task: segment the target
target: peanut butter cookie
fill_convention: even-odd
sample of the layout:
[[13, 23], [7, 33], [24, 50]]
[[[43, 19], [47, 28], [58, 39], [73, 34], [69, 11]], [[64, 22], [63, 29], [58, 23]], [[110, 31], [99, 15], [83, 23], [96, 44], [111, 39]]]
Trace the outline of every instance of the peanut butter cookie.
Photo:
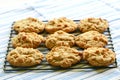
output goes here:
[[93, 30], [97, 31], [101, 33], [105, 31], [108, 27], [108, 21], [104, 19], [98, 18], [85, 18], [87, 19], [80, 20], [79, 26], [78, 26], [81, 32], [85, 32]]
[[52, 49], [46, 56], [46, 58], [49, 64], [51, 64], [53, 66], [59, 66], [65, 68], [71, 67], [72, 65], [77, 63], [80, 62], [81, 58], [81, 54], [83, 54], [77, 50], [76, 49], [65, 46], [60, 46], [56, 47], [52, 48]]
[[26, 48], [18, 47], [15, 49], [10, 51], [7, 56], [7, 61], [13, 66], [21, 67], [25, 67], [37, 65], [41, 63], [41, 61], [44, 57], [44, 56], [39, 50], [31, 48]]
[[46, 25], [45, 30], [49, 33], [54, 33], [56, 31], [61, 30], [67, 32], [72, 32], [76, 30], [77, 28], [77, 24], [72, 20], [68, 19], [65, 17], [61, 17], [57, 19], [56, 17], [55, 19], [48, 21], [48, 23]]
[[107, 66], [115, 62], [115, 56], [116, 56], [114, 52], [111, 50], [107, 48], [103, 48], [91, 47], [92, 48], [87, 48], [87, 49], [83, 51], [83, 59], [87, 60], [89, 63], [90, 64], [93, 66]]
[[37, 48], [40, 44], [40, 43], [44, 41], [44, 40], [43, 36], [39, 35], [38, 34], [33, 32], [31, 33], [20, 32], [19, 34], [12, 38], [12, 44], [14, 47], [18, 47], [31, 48]]
[[75, 43], [75, 39], [74, 41], [75, 37], [73, 34], [69, 34], [65, 32], [60, 30], [60, 31], [55, 32], [55, 33], [48, 36], [47, 37], [45, 43], [46, 47], [51, 49], [52, 48], [55, 46], [73, 46]]
[[13, 25], [13, 29], [17, 31], [18, 32], [32, 32], [39, 33], [43, 31], [45, 26], [45, 24], [41, 21], [39, 21], [39, 20], [35, 18], [30, 17], [28, 18], [16, 21]]
[[107, 45], [108, 41], [107, 37], [103, 34], [100, 33], [96, 31], [90, 31], [86, 32], [77, 36], [76, 36], [75, 40], [77, 45], [82, 48], [96, 47], [105, 47], [103, 46]]

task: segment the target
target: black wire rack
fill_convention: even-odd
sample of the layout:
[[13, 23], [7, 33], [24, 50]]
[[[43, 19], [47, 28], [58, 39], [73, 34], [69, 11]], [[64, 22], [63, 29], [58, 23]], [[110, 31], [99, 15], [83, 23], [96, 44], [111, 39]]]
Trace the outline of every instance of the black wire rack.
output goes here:
[[[6, 58], [5, 56], [5, 58], [3, 70], [6, 72], [18, 71], [27, 70], [64, 70], [65, 68], [51, 66], [46, 60], [45, 57], [43, 60], [40, 64], [35, 66], [29, 67], [15, 67], [9, 64], [9, 63]], [[104, 67], [95, 67], [88, 64], [89, 63], [85, 61], [81, 61], [77, 64], [72, 66], [72, 67], [66, 69], [93, 69], [108, 68], [116, 68], [117, 66], [117, 61], [115, 60], [116, 61], [112, 64], [108, 66]], [[104, 47], [111, 49], [113, 52], [114, 50], [114, 48], [112, 42], [112, 38], [110, 33], [110, 29], [109, 28], [102, 34], [105, 34], [106, 35], [108, 39], [108, 44]], [[11, 38], [12, 38], [19, 33], [15, 32], [11, 27], [11, 32], [10, 34], [9, 41], [7, 49], [6, 57], [9, 52], [10, 51], [14, 49], [11, 43]], [[37, 49], [40, 50], [45, 56], [50, 50], [47, 48], [46, 48], [44, 43], [40, 45]], [[81, 34], [79, 30], [74, 31], [76, 32], [70, 33], [76, 35], [77, 35]], [[76, 46], [73, 47], [79, 50], [79, 51], [83, 51], [84, 50]], [[45, 31], [42, 33], [39, 34], [45, 36], [49, 35], [45, 32]], [[77, 23], [80, 21], [78, 20], [73, 20]], [[48, 21], [43, 21], [46, 22]]]

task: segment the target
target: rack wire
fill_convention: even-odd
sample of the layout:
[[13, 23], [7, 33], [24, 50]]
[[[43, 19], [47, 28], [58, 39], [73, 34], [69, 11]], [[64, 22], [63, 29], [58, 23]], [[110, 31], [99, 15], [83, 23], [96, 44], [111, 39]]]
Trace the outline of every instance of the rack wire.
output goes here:
[[[40, 64], [35, 66], [29, 67], [15, 67], [9, 64], [9, 63], [6, 58], [5, 56], [5, 58], [3, 70], [6, 72], [18, 71], [25, 70], [64, 70], [65, 68], [51, 66], [46, 60], [45, 57], [43, 60]], [[93, 69], [108, 68], [116, 68], [117, 66], [117, 61], [115, 60], [116, 61], [112, 64], [108, 66], [104, 67], [95, 67], [88, 64], [89, 63], [85, 61], [81, 61], [77, 64], [72, 66], [72, 67], [66, 69]], [[109, 28], [102, 34], [105, 34], [106, 35], [108, 39], [108, 44], [104, 47], [111, 49], [113, 52], [114, 50], [114, 48], [112, 42], [112, 38], [110, 33], [110, 29]], [[11, 27], [11, 32], [10, 34], [9, 41], [7, 49], [6, 57], [9, 52], [10, 51], [14, 49], [11, 43], [11, 38], [12, 38], [19, 33], [15, 32]], [[47, 48], [46, 48], [44, 43], [42, 43], [37, 49], [43, 53], [45, 56], [50, 50]], [[71, 34], [78, 35], [82, 33], [78, 30], [74, 31], [76, 32], [70, 33]], [[79, 51], [83, 51], [84, 50], [76, 46], [73, 47], [79, 50]], [[45, 36], [49, 35], [45, 32], [45, 31], [42, 33], [39, 34]], [[80, 21], [78, 20], [73, 20], [77, 23]], [[48, 21], [44, 21], [45, 23]]]

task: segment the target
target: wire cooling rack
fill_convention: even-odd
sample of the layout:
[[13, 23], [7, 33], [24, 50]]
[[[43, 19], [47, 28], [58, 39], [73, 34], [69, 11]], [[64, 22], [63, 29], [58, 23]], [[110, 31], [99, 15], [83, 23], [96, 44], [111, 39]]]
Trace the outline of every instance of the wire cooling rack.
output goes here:
[[[3, 68], [5, 72], [17, 71], [26, 70], [61, 70], [65, 68], [58, 67], [54, 67], [49, 64], [48, 63], [44, 57], [44, 59], [39, 65], [30, 67], [17, 67], [11, 66], [7, 60], [6, 61], [6, 57], [5, 56], [4, 67], [5, 68]], [[66, 69], [92, 69], [107, 68], [116, 68], [117, 66], [117, 61], [115, 60], [116, 61], [112, 64], [108, 66], [104, 67], [95, 67], [90, 65], [85, 61], [81, 61], [77, 64], [72, 66], [72, 67]], [[109, 28], [103, 33], [107, 36], [108, 40], [108, 44], [104, 47], [111, 49], [113, 52], [114, 50], [114, 46], [113, 48], [112, 40], [110, 32], [110, 29]], [[8, 45], [7, 49], [7, 53], [12, 50], [14, 49], [11, 43], [11, 38], [13, 38], [16, 34], [17, 36], [17, 32], [15, 32], [12, 28], [11, 31]], [[49, 51], [49, 49], [45, 47], [44, 43], [40, 45], [39, 48], [36, 49], [40, 50], [45, 56]], [[79, 30], [74, 31], [76, 32], [70, 33], [76, 35], [77, 35], [81, 34]], [[47, 36], [48, 35], [44, 30], [44, 32], [39, 35]], [[79, 51], [83, 51], [84, 50], [76, 46], [73, 47], [79, 50]], [[73, 20], [77, 23], [80, 21], [78, 20]], [[43, 22], [48, 22], [46, 21], [45, 21]], [[7, 54], [6, 55], [7, 57]]]

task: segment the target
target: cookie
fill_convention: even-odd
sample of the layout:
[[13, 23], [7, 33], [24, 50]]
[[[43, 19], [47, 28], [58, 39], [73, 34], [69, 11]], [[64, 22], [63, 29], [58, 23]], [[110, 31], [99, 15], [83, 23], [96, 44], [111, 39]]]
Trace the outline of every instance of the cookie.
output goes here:
[[44, 57], [44, 56], [39, 50], [31, 48], [27, 48], [17, 47], [17, 48], [10, 51], [7, 56], [7, 60], [12, 66], [21, 67], [27, 67], [37, 65], [41, 63], [41, 62]]
[[12, 44], [14, 47], [18, 47], [31, 48], [37, 48], [40, 44], [40, 42], [41, 44], [44, 40], [43, 36], [39, 35], [36, 33], [32, 32], [30, 33], [20, 32], [19, 34], [12, 38]]
[[105, 47], [103, 46], [107, 45], [108, 41], [107, 37], [105, 35], [100, 33], [96, 31], [90, 31], [86, 32], [77, 36], [76, 35], [75, 41], [78, 46], [82, 48], [96, 47]]
[[103, 48], [91, 47], [92, 48], [88, 48], [83, 51], [83, 59], [87, 60], [89, 63], [90, 64], [93, 66], [107, 66], [115, 62], [115, 56], [116, 56], [114, 52], [111, 50], [107, 48]]
[[49, 33], [54, 33], [56, 31], [61, 30], [67, 32], [72, 32], [76, 30], [77, 28], [77, 24], [72, 20], [68, 19], [65, 17], [59, 17], [61, 18], [56, 19], [58, 18], [54, 18], [53, 20], [48, 21], [48, 23], [46, 25], [45, 30]]
[[80, 22], [78, 28], [79, 28], [81, 32], [85, 32], [90, 31], [92, 30], [97, 31], [101, 33], [105, 31], [108, 27], [108, 21], [104, 19], [98, 18], [85, 18], [87, 19], [80, 20]]
[[67, 68], [70, 67], [75, 64], [79, 62], [80, 62], [81, 58], [81, 54], [83, 54], [77, 50], [76, 49], [65, 46], [60, 46], [52, 48], [52, 50], [51, 51], [47, 53], [46, 58], [47, 62], [53, 66], [58, 66], [63, 68]]
[[46, 47], [51, 49], [52, 48], [55, 46], [73, 46], [75, 43], [75, 39], [74, 41], [75, 37], [73, 34], [69, 34], [65, 32], [60, 30], [61, 31], [56, 31], [55, 33], [50, 35], [46, 37], [46, 39], [45, 43]]
[[13, 29], [17, 31], [18, 32], [32, 32], [39, 33], [43, 31], [45, 26], [45, 24], [41, 21], [39, 21], [39, 20], [35, 18], [30, 17], [28, 18], [16, 21], [13, 25]]

